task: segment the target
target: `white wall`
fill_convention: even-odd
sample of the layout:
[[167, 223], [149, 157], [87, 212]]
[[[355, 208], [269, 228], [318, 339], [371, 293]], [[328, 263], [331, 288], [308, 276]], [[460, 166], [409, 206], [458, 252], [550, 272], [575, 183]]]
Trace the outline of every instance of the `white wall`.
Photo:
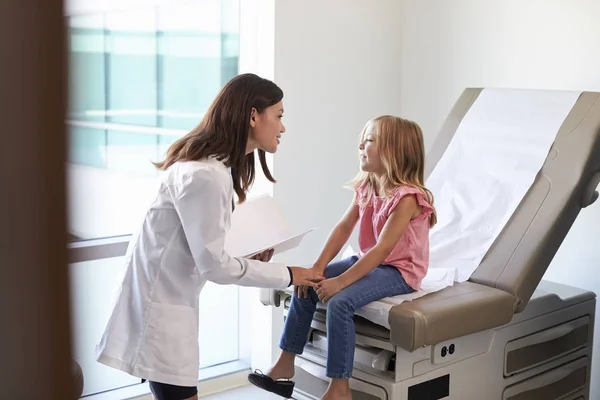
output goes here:
[[453, 103], [466, 86], [537, 88], [587, 90], [600, 90], [600, 26], [596, 23], [600, 10], [600, 2], [593, 0], [509, 0], [499, 1], [463, 0], [447, 1], [423, 0], [419, 1], [401, 0], [401, 14], [397, 23], [402, 27], [399, 44], [402, 50], [401, 87], [402, 114], [419, 122], [424, 130], [429, 147]]
[[[558, 0], [508, 0], [500, 1], [458, 0], [442, 2], [433, 0], [402, 0], [399, 24], [401, 28], [398, 46], [401, 50], [401, 108], [403, 116], [415, 119], [424, 129], [427, 147], [431, 146], [444, 119], [464, 87], [506, 87], [585, 90], [600, 91], [600, 27], [597, 23], [597, 17], [600, 13], [600, 2], [593, 0], [562, 1]], [[595, 249], [600, 226], [600, 204], [595, 204], [581, 213], [546, 274], [545, 279], [562, 282], [600, 293], [600, 275], [596, 272], [600, 266], [600, 252]], [[600, 351], [596, 345], [593, 368], [592, 399], [600, 399]], [[596, 329], [595, 342], [600, 343], [600, 324]]]
[[366, 121], [381, 113], [398, 113], [400, 109], [400, 52], [398, 41], [401, 31], [398, 19], [390, 16], [400, 15], [400, 3], [395, 0], [380, 0], [376, 2], [339, 0], [309, 0], [300, 2], [293, 0], [277, 0], [275, 11], [275, 80], [285, 92], [284, 104], [285, 110], [284, 123], [287, 129], [279, 149], [274, 158], [274, 173], [278, 182], [274, 186], [274, 195], [293, 230], [302, 230], [315, 227], [321, 228], [306, 237], [302, 246], [281, 256], [283, 260], [299, 264], [313, 264], [329, 232], [342, 215], [352, 199], [352, 192], [342, 187], [358, 173], [358, 137]]

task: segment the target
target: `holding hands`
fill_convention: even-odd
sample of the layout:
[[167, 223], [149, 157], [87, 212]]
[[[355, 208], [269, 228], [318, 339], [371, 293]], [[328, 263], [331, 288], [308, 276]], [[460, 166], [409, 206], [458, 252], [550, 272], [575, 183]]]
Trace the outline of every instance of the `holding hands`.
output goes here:
[[[316, 285], [311, 285], [314, 289], [320, 301], [325, 303], [336, 294], [345, 288], [345, 286], [339, 277], [327, 278], [323, 277], [323, 280], [319, 281]], [[303, 285], [295, 285], [294, 292], [300, 299], [304, 298], [308, 298], [308, 292], [309, 286]], [[318, 275], [323, 275], [325, 268], [315, 265], [310, 269], [315, 271]]]
[[[313, 268], [307, 268], [292, 266], [290, 268], [292, 272], [292, 283], [296, 288], [301, 287], [305, 287], [307, 292], [309, 286], [314, 287], [325, 278], [322, 275], [323, 269]], [[274, 249], [267, 249], [250, 257], [250, 259], [257, 260], [264, 262], [269, 262], [272, 258], [274, 253]]]
[[316, 287], [318, 283], [325, 279], [322, 275], [322, 271], [313, 268], [293, 267], [289, 267], [292, 271], [292, 284], [295, 285], [295, 290], [299, 287], [305, 287], [307, 292], [309, 286]]
[[[325, 268], [315, 264], [312, 268], [295, 267], [290, 267], [293, 276], [292, 283], [294, 286], [294, 292], [300, 299], [304, 298], [308, 298], [308, 291], [309, 287], [313, 287], [320, 301], [325, 303], [335, 295], [345, 288], [342, 280], [337, 277], [326, 279], [323, 275]], [[251, 257], [251, 259], [268, 262], [273, 258], [273, 249], [268, 249]]]
[[[308, 292], [309, 286], [305, 285], [296, 285], [294, 288], [294, 292], [300, 299], [304, 298], [308, 298]], [[323, 275], [324, 270], [325, 268], [320, 266], [316, 264], [312, 264], [314, 265], [309, 269], [322, 276], [323, 276], [323, 277], [322, 281], [326, 279]], [[315, 288], [315, 290], [316, 290], [318, 286], [316, 285], [309, 285]]]

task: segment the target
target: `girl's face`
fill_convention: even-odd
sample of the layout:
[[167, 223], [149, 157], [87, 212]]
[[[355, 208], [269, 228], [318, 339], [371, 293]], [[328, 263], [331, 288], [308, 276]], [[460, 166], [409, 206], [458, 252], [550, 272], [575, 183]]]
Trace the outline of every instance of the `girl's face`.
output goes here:
[[380, 177], [384, 172], [383, 164], [382, 164], [378, 149], [377, 140], [377, 135], [376, 126], [372, 123], [367, 126], [367, 127], [359, 147], [359, 154], [361, 170], [365, 172], [372, 173]]
[[250, 121], [250, 129], [246, 153], [247, 155], [257, 149], [261, 149], [269, 153], [275, 153], [280, 142], [281, 134], [286, 131], [282, 122], [283, 112], [283, 102], [281, 101], [267, 108], [260, 114], [253, 108]]

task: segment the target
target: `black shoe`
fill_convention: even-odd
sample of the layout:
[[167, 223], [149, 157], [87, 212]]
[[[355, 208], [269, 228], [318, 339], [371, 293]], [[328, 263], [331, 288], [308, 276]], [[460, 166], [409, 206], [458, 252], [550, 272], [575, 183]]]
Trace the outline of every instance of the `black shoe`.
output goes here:
[[248, 381], [254, 385], [262, 389], [272, 393], [276, 394], [285, 398], [291, 398], [294, 388], [295, 382], [288, 380], [279, 380], [275, 381], [267, 375], [263, 374], [260, 370], [256, 370], [255, 372], [248, 375]]

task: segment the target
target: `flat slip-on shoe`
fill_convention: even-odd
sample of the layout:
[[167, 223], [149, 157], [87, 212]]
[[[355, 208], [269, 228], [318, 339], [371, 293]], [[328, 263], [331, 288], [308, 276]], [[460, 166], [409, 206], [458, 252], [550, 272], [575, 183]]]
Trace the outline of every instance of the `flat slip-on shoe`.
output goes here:
[[276, 394], [285, 398], [291, 398], [294, 388], [295, 382], [288, 380], [278, 380], [276, 381], [267, 375], [263, 374], [261, 371], [257, 370], [256, 371], [248, 375], [248, 381], [252, 384], [262, 389], [272, 393]]

